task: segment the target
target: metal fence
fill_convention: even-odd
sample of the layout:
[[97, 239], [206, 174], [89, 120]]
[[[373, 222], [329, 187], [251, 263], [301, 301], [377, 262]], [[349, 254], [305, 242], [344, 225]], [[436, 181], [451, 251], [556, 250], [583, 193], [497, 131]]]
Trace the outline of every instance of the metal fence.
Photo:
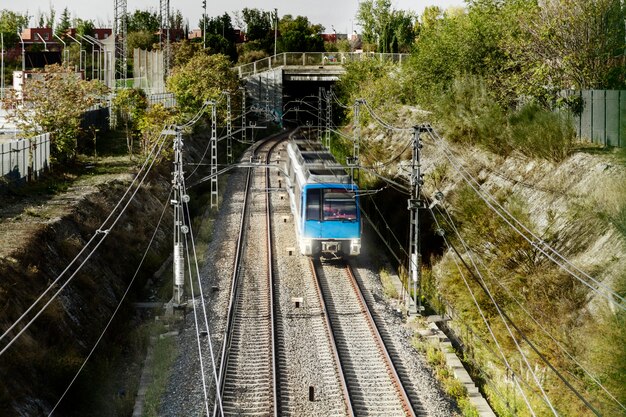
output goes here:
[[173, 93], [160, 93], [158, 94], [152, 94], [148, 95], [148, 100], [150, 106], [157, 104], [162, 104], [166, 108], [172, 108], [176, 106], [176, 101], [175, 97]]
[[235, 68], [240, 77], [244, 77], [283, 66], [334, 65], [342, 65], [351, 62], [375, 59], [384, 62], [394, 62], [401, 63], [408, 58], [408, 54], [391, 53], [345, 52], [310, 52], [304, 53], [290, 52], [286, 52], [269, 57], [247, 64], [242, 65]]
[[581, 97], [582, 103], [582, 111], [580, 115], [574, 117], [574, 121], [578, 137], [589, 140], [594, 143], [606, 146], [621, 147], [626, 147], [626, 90], [584, 90], [580, 91], [570, 91], [566, 92], [567, 97], [576, 96]]
[[30, 179], [35, 179], [43, 172], [49, 169], [50, 163], [50, 134], [46, 133], [32, 138], [9, 141], [4, 143], [0, 143], [0, 170], [3, 179], [7, 182], [15, 182], [24, 181], [29, 179], [29, 168], [31, 173]]

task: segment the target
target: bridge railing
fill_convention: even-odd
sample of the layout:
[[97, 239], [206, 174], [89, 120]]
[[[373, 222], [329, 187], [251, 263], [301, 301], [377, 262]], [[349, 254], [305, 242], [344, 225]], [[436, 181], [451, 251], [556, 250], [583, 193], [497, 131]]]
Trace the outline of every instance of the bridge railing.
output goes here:
[[372, 59], [376, 59], [382, 62], [394, 62], [401, 63], [408, 58], [408, 54], [390, 53], [358, 52], [287, 52], [272, 56], [250, 63], [234, 67], [240, 77], [244, 77], [269, 70], [285, 66], [310, 66], [343, 65], [350, 62], [361, 61]]

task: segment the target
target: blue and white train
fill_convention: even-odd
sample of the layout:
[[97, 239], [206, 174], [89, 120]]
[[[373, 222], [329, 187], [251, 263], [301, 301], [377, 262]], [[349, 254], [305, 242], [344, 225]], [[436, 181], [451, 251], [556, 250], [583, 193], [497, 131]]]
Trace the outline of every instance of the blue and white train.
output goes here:
[[361, 216], [359, 206], [358, 188], [352, 182], [346, 171], [320, 143], [314, 143], [301, 138], [295, 138], [296, 132], [289, 141], [287, 147], [288, 156], [284, 167], [287, 174], [287, 188], [289, 193], [291, 209], [294, 215], [297, 237], [301, 254], [310, 256], [331, 255], [335, 257], [345, 255], [354, 256], [359, 254], [361, 249]]

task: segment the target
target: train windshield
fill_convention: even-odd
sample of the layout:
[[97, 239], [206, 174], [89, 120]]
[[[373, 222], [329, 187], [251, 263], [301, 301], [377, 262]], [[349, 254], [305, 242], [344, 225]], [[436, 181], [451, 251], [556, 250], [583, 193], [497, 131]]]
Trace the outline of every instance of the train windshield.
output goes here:
[[332, 220], [356, 220], [357, 216], [357, 208], [356, 204], [355, 193], [353, 192], [342, 189], [325, 189], [323, 197], [323, 220], [327, 221]]

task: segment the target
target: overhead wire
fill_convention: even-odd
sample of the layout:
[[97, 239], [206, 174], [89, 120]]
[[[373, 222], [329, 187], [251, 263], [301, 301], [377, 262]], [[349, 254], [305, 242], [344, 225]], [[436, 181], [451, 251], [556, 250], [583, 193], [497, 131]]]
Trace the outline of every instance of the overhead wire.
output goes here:
[[[221, 395], [218, 388], [219, 381], [217, 365], [215, 361], [215, 356], [213, 348], [211, 333], [209, 325], [208, 316], [205, 303], [204, 302], [205, 298], [202, 284], [200, 276], [196, 253], [195, 241], [192, 227], [189, 227], [189, 233], [193, 251], [198, 285], [204, 320], [205, 328], [207, 335], [207, 343], [209, 350], [212, 363], [213, 374], [216, 385], [216, 395], [219, 408], [223, 416], [224, 413]], [[188, 203], [184, 203], [184, 207], [188, 218], [191, 218]], [[187, 192], [185, 181], [183, 177], [182, 182], [183, 188], [185, 195]], [[207, 409], [207, 416], [209, 415]]]
[[[499, 308], [499, 306], [491, 294], [482, 277], [469, 252], [467, 246], [463, 243], [475, 269], [478, 274], [478, 276], [474, 274], [469, 266], [465, 262], [454, 246], [451, 246], [457, 255], [481, 288], [490, 298], [498, 310], [504, 320], [511, 324], [521, 337], [535, 353], [557, 376], [585, 405], [591, 411], [598, 416], [601, 415], [591, 403], [574, 387], [571, 384], [537, 348], [528, 338], [526, 335], [504, 311]], [[461, 238], [457, 229], [453, 222], [451, 224], [460, 240]], [[444, 207], [444, 211], [448, 214], [448, 219], [452, 222], [452, 218]]]
[[[479, 189], [479, 184], [455, 158], [452, 154], [444, 140], [434, 133], [433, 138], [444, 145], [444, 154], [451, 164], [454, 169], [460, 174], [463, 179], [485, 203], [517, 233], [524, 239], [567, 273], [589, 288], [595, 293], [601, 296], [614, 305], [622, 310], [626, 311], [626, 299], [613, 291], [605, 285], [583, 271], [566, 258], [542, 239], [535, 234], [507, 210], [492, 196], [488, 192], [482, 193]], [[600, 288], [595, 287], [572, 270], [573, 268]], [[527, 232], [534, 239], [530, 239], [521, 229]], [[614, 298], [621, 300], [621, 303], [616, 301]], [[602, 287], [606, 292], [599, 291]], [[570, 265], [572, 269], [568, 268], [566, 264]]]
[[[518, 378], [516, 378], [517, 373], [512, 368], [503, 350], [480, 305], [464, 274], [456, 257], [452, 258], [466, 287], [471, 297], [473, 302], [477, 309], [499, 353], [502, 358], [506, 368], [512, 373], [514, 382], [522, 396], [525, 403], [528, 409], [533, 416], [536, 417], [535, 412], [528, 399], [524, 391], [519, 384]], [[445, 243], [448, 248], [453, 247], [444, 234], [443, 238]], [[438, 228], [442, 228], [434, 214], [433, 217]], [[457, 256], [461, 256], [457, 254]]]
[[[115, 206], [90, 239], [68, 265], [46, 289], [12, 325], [8, 327], [0, 337], [0, 341], [4, 339], [35, 307], [61, 279], [87, 250], [90, 244], [96, 240], [96, 238], [101, 237], [96, 245], [68, 279], [28, 324], [0, 351], [1, 356], [8, 348], [30, 325], [56, 297], [72, 279], [82, 267], [100, 245], [117, 222], [134, 197], [134, 196], [150, 171], [156, 158], [151, 158], [158, 146], [158, 155], [163, 147], [165, 135], [161, 134], [159, 138], [152, 147], [151, 151], [133, 180]], [[132, 195], [115, 220], [107, 229], [103, 230], [105, 226], [122, 203], [141, 175], [143, 174], [142, 178]], [[148, 165], [147, 171], [143, 172]], [[159, 147], [159, 141], [161, 142]]]
[[[448, 220], [454, 232], [465, 251], [474, 269], [475, 273], [472, 272], [471, 275], [479, 280], [481, 284], [481, 288], [484, 290], [494, 306], [511, 339], [514, 343], [518, 352], [522, 358], [527, 368], [540, 391], [546, 403], [554, 415], [559, 416], [554, 408], [554, 407], [526, 356], [517, 339], [514, 335], [507, 321], [499, 304], [495, 299], [492, 293], [487, 286], [484, 280], [483, 275], [476, 263], [469, 247], [461, 235], [448, 212]], [[448, 211], [444, 207], [444, 211]]]
[[171, 189], [163, 204], [163, 209], [151, 238], [137, 267], [134, 274], [111, 316], [94, 345], [88, 354], [63, 393], [47, 416], [49, 417], [53, 414], [69, 391], [76, 380], [90, 359], [119, 311], [138, 275], [156, 236], [168, 205], [173, 189]]
[[[202, 346], [196, 308], [196, 303], [194, 291], [193, 273], [192, 273], [189, 248], [189, 244], [186, 233], [185, 235], [185, 244], [189, 282], [193, 304], [194, 327], [195, 331], [198, 350], [198, 354], [200, 367], [200, 373], [202, 385], [206, 415], [209, 416], [208, 393], [204, 365]], [[202, 303], [205, 301], [201, 300], [199, 301]]]

